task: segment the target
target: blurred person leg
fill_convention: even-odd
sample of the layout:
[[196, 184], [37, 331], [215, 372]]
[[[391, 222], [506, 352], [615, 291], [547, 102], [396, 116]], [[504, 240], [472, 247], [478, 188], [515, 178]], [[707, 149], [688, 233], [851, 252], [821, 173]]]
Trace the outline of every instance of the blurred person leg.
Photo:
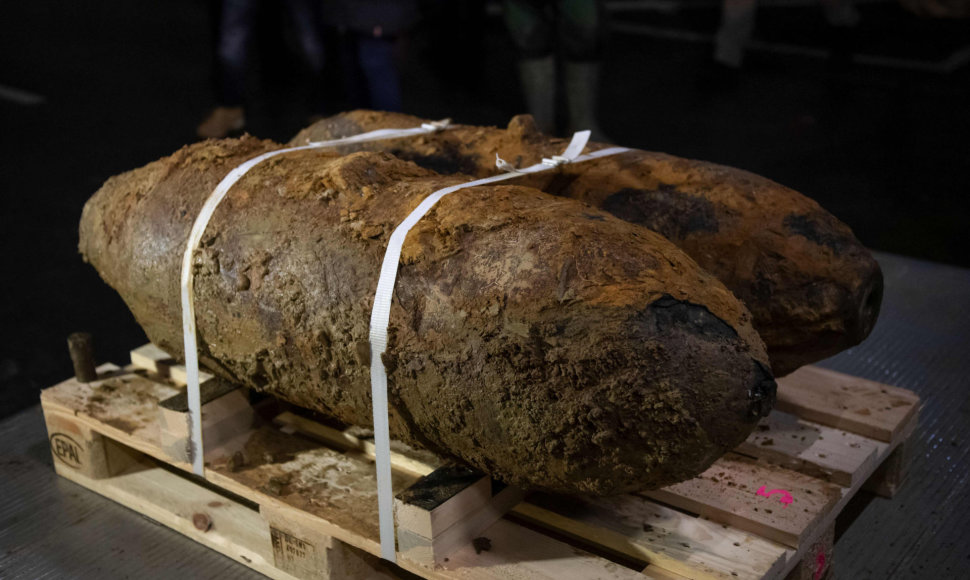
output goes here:
[[745, 47], [752, 35], [754, 29], [757, 5], [757, 0], [723, 0], [721, 22], [715, 38], [715, 46], [714, 63], [738, 70], [742, 65]]
[[197, 128], [198, 136], [204, 138], [223, 138], [231, 132], [241, 130], [245, 125], [244, 107], [248, 51], [253, 32], [259, 0], [222, 0], [220, 8], [216, 44], [215, 78], [217, 105]]
[[398, 112], [402, 110], [402, 101], [399, 75], [394, 56], [395, 40], [376, 34], [372, 35], [358, 34], [357, 51], [358, 59], [366, 85], [370, 107], [383, 111]]
[[402, 111], [402, 92], [397, 61], [398, 53], [407, 34], [420, 18], [417, 0], [327, 0], [323, 5], [325, 19], [329, 25], [341, 29], [343, 37], [341, 60], [348, 99], [356, 106], [363, 106], [388, 111]]
[[366, 82], [359, 64], [358, 45], [357, 33], [347, 30], [338, 30], [334, 29], [338, 37], [338, 57], [340, 65], [340, 78], [346, 104], [349, 109], [369, 108], [370, 106]]
[[286, 0], [287, 7], [300, 48], [302, 54], [311, 76], [311, 85], [309, 97], [309, 108], [312, 119], [322, 118], [326, 113], [326, 85], [324, 76], [325, 52], [321, 17], [316, 0]]
[[506, 0], [504, 7], [504, 19], [507, 27], [520, 55], [519, 74], [529, 113], [533, 116], [538, 127], [542, 132], [552, 134], [555, 130], [555, 114], [556, 66], [553, 50], [554, 26], [553, 3], [540, 0]]
[[564, 66], [566, 98], [570, 131], [591, 129], [593, 139], [599, 141], [609, 141], [599, 126], [597, 112], [603, 39], [603, 15], [600, 2], [596, 0], [560, 0], [558, 8], [558, 22], [559, 42], [565, 62]]

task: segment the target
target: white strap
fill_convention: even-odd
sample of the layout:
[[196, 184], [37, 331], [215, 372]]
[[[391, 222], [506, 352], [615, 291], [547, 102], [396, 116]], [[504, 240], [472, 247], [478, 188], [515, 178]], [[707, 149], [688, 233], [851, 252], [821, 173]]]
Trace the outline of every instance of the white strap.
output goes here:
[[296, 151], [321, 148], [386, 139], [399, 138], [431, 133], [447, 128], [451, 120], [445, 120], [427, 123], [419, 127], [400, 129], [381, 129], [345, 138], [314, 142], [310, 142], [306, 145], [270, 151], [253, 158], [236, 167], [223, 178], [205, 202], [191, 229], [184, 253], [181, 270], [181, 300], [183, 335], [187, 384], [189, 435], [189, 451], [193, 472], [204, 477], [202, 431], [196, 320], [194, 298], [194, 271], [192, 265], [194, 253], [214, 212], [234, 184], [256, 165], [277, 155]]
[[424, 123], [420, 126], [411, 128], [400, 128], [380, 129], [360, 134], [332, 140], [324, 141], [308, 141], [306, 146], [321, 147], [325, 147], [342, 145], [386, 139], [400, 138], [436, 132], [446, 128], [451, 124], [451, 119], [444, 119], [442, 120]]
[[[396, 562], [391, 474], [387, 382], [386, 370], [382, 360], [387, 344], [390, 310], [394, 286], [403, 244], [408, 233], [425, 214], [443, 197], [463, 189], [512, 179], [520, 175], [546, 171], [565, 163], [578, 162], [625, 152], [627, 148], [617, 147], [597, 151], [584, 156], [580, 156], [589, 138], [589, 130], [575, 133], [572, 140], [563, 154], [523, 169], [513, 169], [509, 172], [452, 186], [436, 191], [422, 201], [391, 234], [382, 264], [372, 309], [370, 325], [371, 375], [376, 471], [377, 476], [381, 553], [381, 557], [392, 562]], [[497, 164], [501, 169], [503, 161], [497, 157]]]

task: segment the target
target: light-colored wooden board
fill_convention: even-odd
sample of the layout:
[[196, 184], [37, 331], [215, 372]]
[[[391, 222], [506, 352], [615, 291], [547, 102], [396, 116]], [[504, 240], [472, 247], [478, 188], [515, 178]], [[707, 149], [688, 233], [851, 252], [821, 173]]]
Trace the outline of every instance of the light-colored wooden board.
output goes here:
[[609, 561], [501, 518], [481, 533], [481, 537], [487, 539], [490, 546], [487, 551], [476, 552], [474, 545], [468, 545], [453, 553], [443, 565], [433, 569], [418, 565], [403, 558], [399, 559], [399, 565], [412, 572], [435, 580], [475, 580], [482, 579], [535, 580], [578, 580], [583, 579], [622, 580], [644, 580], [644, 575], [648, 578], [670, 578], [651, 574], [652, 567], [643, 573]]
[[866, 467], [874, 463], [877, 455], [877, 442], [853, 433], [810, 422], [780, 411], [774, 411], [767, 417], [762, 419], [755, 431], [735, 451], [847, 487], [856, 483]]
[[[256, 429], [245, 446], [246, 464], [235, 468], [226, 461], [215, 461], [206, 468], [206, 477], [212, 483], [261, 505], [271, 506], [278, 510], [290, 510], [291, 515], [301, 512], [313, 517], [323, 529], [323, 533], [373, 554], [378, 554], [378, 518], [376, 476], [372, 460], [358, 454], [336, 451], [323, 444], [303, 437], [288, 435], [270, 427]], [[403, 489], [414, 481], [416, 477], [401, 471], [392, 473], [393, 489]]]
[[806, 366], [777, 381], [778, 385], [776, 409], [797, 415], [801, 418], [885, 442], [897, 442], [901, 427], [918, 411], [919, 398], [911, 391], [813, 366]]
[[399, 576], [388, 573], [389, 566], [377, 557], [352, 547], [321, 532], [320, 526], [315, 526], [312, 519], [294, 518], [289, 510], [279, 511], [270, 506], [261, 506], [260, 513], [269, 526], [269, 531], [272, 542], [274, 563], [276, 567], [304, 580], [317, 579], [339, 580], [345, 578], [376, 580], [391, 580]]
[[[434, 538], [465, 517], [491, 502], [492, 498], [491, 490], [492, 486], [491, 479], [476, 472], [471, 472], [477, 474], [477, 479], [471, 482], [463, 481], [464, 489], [454, 490], [454, 482], [435, 483], [435, 491], [443, 485], [449, 488], [447, 492], [451, 496], [434, 506], [425, 506], [421, 502], [409, 503], [400, 499], [400, 492], [395, 500], [395, 516], [398, 527], [405, 529], [424, 538]], [[408, 491], [416, 486], [423, 486], [428, 480], [422, 477]], [[465, 469], [461, 472], [462, 479], [467, 479], [469, 470]]]
[[[505, 520], [499, 520], [480, 533], [480, 537], [487, 538], [490, 545], [487, 550], [479, 552], [470, 544], [454, 552], [438, 567], [408, 559], [406, 554], [398, 554], [397, 565], [422, 577], [438, 580], [494, 580], [498, 578], [512, 580], [575, 580], [593, 578], [607, 580], [644, 580], [644, 576], [638, 572], [575, 548], [552, 538]], [[328, 542], [326, 531], [333, 524], [305, 511], [275, 503], [260, 505], [268, 519], [318, 550]], [[378, 546], [376, 537], [371, 540], [370, 551], [376, 554]], [[646, 574], [647, 578], [670, 578]]]
[[56, 467], [66, 467], [90, 479], [103, 479], [123, 470], [131, 463], [131, 453], [119, 453], [119, 449], [125, 449], [108, 438], [84, 425], [73, 416], [52, 410], [45, 411], [44, 416], [49, 438], [49, 445]]
[[[236, 389], [209, 401], [203, 400], [201, 411], [203, 425], [202, 436], [205, 460], [210, 461], [219, 458], [228, 458], [241, 449], [253, 427], [254, 419], [254, 412], [243, 389]], [[166, 453], [177, 460], [189, 463], [189, 415], [187, 411], [170, 409], [163, 406], [159, 408], [160, 436], [160, 444]]]
[[[184, 365], [178, 364], [173, 357], [153, 344], [149, 343], [130, 351], [131, 364], [135, 367], [143, 369], [160, 377], [170, 379], [176, 387], [184, 387], [187, 382], [187, 371]], [[200, 369], [199, 376], [200, 384], [213, 379], [212, 374]]]
[[41, 400], [45, 415], [59, 414], [74, 418], [78, 424], [148, 455], [169, 463], [181, 469], [191, 470], [191, 465], [171, 457], [162, 450], [158, 408], [159, 402], [181, 392], [174, 387], [142, 376], [130, 369], [121, 369], [114, 365], [106, 364], [97, 368], [105, 377], [90, 383], [80, 383], [73, 378], [41, 392]]
[[[290, 412], [282, 412], [273, 419], [274, 424], [291, 427], [297, 432], [325, 443], [337, 449], [356, 451], [369, 458], [375, 458], [375, 446], [372, 440], [358, 437], [347, 430], [341, 431]], [[391, 454], [391, 463], [395, 469], [405, 471], [415, 476], [427, 475], [445, 464], [439, 457], [427, 451], [414, 449], [398, 441], [392, 441]]]
[[[184, 387], [187, 385], [187, 379], [188, 375], [186, 367], [180, 364], [175, 364], [168, 368], [169, 377], [177, 386]], [[213, 379], [214, 375], [205, 371], [201, 370], [199, 372], [199, 382], [202, 384]]]
[[[58, 474], [162, 524], [271, 578], [283, 580], [299, 580], [274, 567], [268, 527], [258, 513], [162, 468], [143, 458], [137, 465], [132, 466], [129, 470], [106, 479], [92, 479], [69, 467], [58, 465], [56, 469]], [[192, 520], [199, 513], [212, 522], [209, 529], [199, 529]]]
[[132, 365], [163, 377], [168, 377], [168, 368], [176, 363], [173, 357], [152, 343], [148, 343], [130, 351], [130, 360]]
[[[644, 492], [648, 497], [738, 528], [797, 549], [803, 541], [810, 538], [821, 520], [841, 498], [843, 488], [809, 476], [775, 466], [761, 464], [755, 460], [729, 453], [714, 463], [708, 470], [693, 479], [657, 490]], [[780, 501], [786, 494], [793, 499], [788, 505]], [[757, 494], [762, 489], [769, 497]], [[775, 490], [781, 490], [785, 493], [770, 493]]]
[[[475, 509], [471, 509], [445, 529], [436, 531], [431, 537], [423, 536], [398, 524], [398, 548], [402, 557], [427, 565], [440, 565], [457, 550], [470, 543], [486, 529], [522, 500], [524, 493], [516, 487], [507, 486]], [[395, 505], [396, 511], [400, 508], [401, 502], [396, 500]]]
[[649, 562], [653, 567], [696, 579], [775, 578], [780, 574], [787, 560], [785, 546], [721, 524], [691, 516], [641, 497], [633, 495], [601, 498], [572, 498], [536, 497], [515, 507], [512, 512], [529, 520], [620, 553]]

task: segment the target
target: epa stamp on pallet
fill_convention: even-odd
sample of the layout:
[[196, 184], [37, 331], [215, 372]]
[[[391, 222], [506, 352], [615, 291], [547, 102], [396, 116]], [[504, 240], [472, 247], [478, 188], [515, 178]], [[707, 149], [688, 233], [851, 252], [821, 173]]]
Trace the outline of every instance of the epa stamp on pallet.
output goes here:
[[890, 498], [905, 478], [919, 407], [919, 398], [910, 391], [815, 367], [806, 367], [778, 381], [778, 404], [745, 442], [694, 479], [657, 490], [613, 497], [560, 497], [522, 491], [421, 450], [392, 443], [398, 567], [380, 560], [374, 446], [367, 432], [265, 399], [254, 404], [246, 390], [207, 375], [202, 387], [206, 482], [191, 474], [184, 369], [151, 344], [134, 350], [128, 366], [101, 365], [96, 380], [85, 383], [72, 379], [42, 391], [41, 399], [56, 471], [60, 475], [124, 505], [272, 578], [394, 578], [404, 570], [429, 579], [691, 578], [714, 579], [824, 578], [831, 570], [835, 518], [861, 488]]

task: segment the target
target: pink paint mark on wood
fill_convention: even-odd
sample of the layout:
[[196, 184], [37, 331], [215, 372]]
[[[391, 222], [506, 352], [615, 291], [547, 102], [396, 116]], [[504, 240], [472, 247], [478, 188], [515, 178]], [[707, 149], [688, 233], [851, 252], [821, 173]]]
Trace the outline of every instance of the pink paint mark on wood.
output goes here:
[[787, 508], [793, 501], [792, 495], [787, 491], [779, 489], [774, 489], [770, 491], [766, 491], [766, 486], [763, 485], [755, 494], [765, 497], [770, 497], [775, 494], [781, 494], [779, 501]]
[[826, 566], [826, 560], [824, 547], [821, 547], [816, 557], [816, 563], [815, 570], [813, 576], [814, 580], [818, 580], [821, 578]]

